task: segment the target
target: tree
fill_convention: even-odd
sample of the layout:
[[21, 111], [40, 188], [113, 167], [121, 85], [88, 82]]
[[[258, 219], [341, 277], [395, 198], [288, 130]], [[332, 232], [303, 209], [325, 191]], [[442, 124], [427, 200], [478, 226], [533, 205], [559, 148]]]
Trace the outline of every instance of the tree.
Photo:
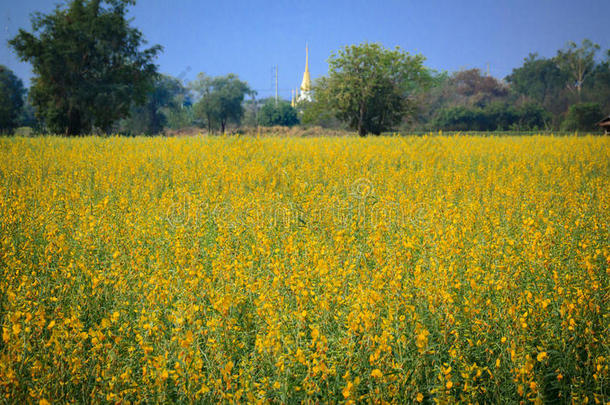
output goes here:
[[567, 84], [568, 79], [566, 73], [559, 69], [556, 62], [551, 59], [539, 58], [536, 53], [531, 53], [524, 61], [523, 66], [513, 69], [512, 73], [506, 77], [506, 81], [511, 84], [512, 89], [519, 94], [523, 95], [540, 104], [546, 106], [552, 102], [551, 98], [556, 98], [561, 91]]
[[548, 123], [551, 118], [549, 112], [544, 109], [541, 105], [534, 102], [526, 102], [517, 108], [516, 112], [518, 118], [516, 130], [536, 130], [543, 129], [548, 127]]
[[9, 69], [4, 66], [0, 65], [0, 133], [10, 132], [18, 125], [24, 102], [24, 96], [25, 92], [22, 81]]
[[170, 108], [167, 112], [167, 127], [171, 129], [179, 129], [194, 126], [195, 124], [195, 119], [193, 111], [193, 107], [188, 101], [187, 97], [182, 104], [175, 106], [175, 108]]
[[320, 126], [324, 128], [328, 128], [337, 129], [343, 127], [345, 124], [338, 120], [334, 111], [329, 106], [331, 102], [329, 98], [328, 81], [327, 77], [322, 76], [315, 80], [312, 87], [312, 101], [306, 101], [304, 100], [299, 102], [297, 107], [300, 113], [300, 122], [305, 125]]
[[416, 104], [417, 105], [416, 112], [412, 120], [403, 127], [406, 132], [415, 130], [424, 131], [434, 130], [433, 123], [435, 115], [443, 108], [452, 103], [451, 96], [455, 93], [451, 88], [450, 75], [446, 72], [439, 72], [431, 71], [431, 79], [429, 88], [424, 92], [420, 92], [415, 96], [417, 97]]
[[70, 135], [86, 133], [95, 127], [108, 132], [114, 122], [128, 115], [133, 102], [143, 103], [157, 70], [153, 60], [162, 48], [157, 45], [141, 51], [140, 47], [144, 42], [140, 31], [131, 27], [126, 17], [127, 7], [134, 4], [135, 0], [72, 0], [64, 8], [58, 7], [49, 15], [35, 14], [32, 18], [33, 33], [20, 29], [18, 35], [9, 42], [23, 61], [32, 62], [34, 75], [31, 91], [32, 103], [50, 131]]
[[560, 69], [566, 73], [569, 77], [568, 86], [571, 90], [576, 91], [579, 101], [581, 100], [581, 95], [584, 81], [591, 73], [595, 66], [595, 54], [600, 49], [599, 45], [595, 44], [588, 39], [584, 39], [580, 47], [575, 43], [571, 41], [567, 43], [565, 49], [558, 51], [556, 58], [557, 63]]
[[173, 109], [177, 108], [181, 102], [186, 90], [178, 80], [172, 77], [164, 75], [159, 75], [155, 81], [152, 88], [147, 94], [146, 101], [143, 105], [133, 105], [129, 118], [123, 121], [121, 126], [123, 130], [131, 133], [142, 134], [157, 134], [161, 132], [167, 124], [169, 112]]
[[600, 105], [596, 103], [579, 103], [571, 106], [570, 107], [563, 123], [562, 124], [561, 129], [565, 131], [587, 131], [594, 132], [599, 131], [600, 128], [595, 125], [604, 117], [601, 111]]
[[264, 100], [259, 100], [254, 97], [251, 98], [243, 102], [244, 110], [244, 114], [242, 118], [242, 125], [249, 127], [255, 127], [259, 125], [258, 119], [258, 115], [260, 110], [264, 104]]
[[587, 100], [587, 101], [599, 103], [603, 111], [610, 113], [610, 50], [607, 50], [605, 59], [596, 65], [587, 81], [583, 84], [583, 99]]
[[268, 99], [259, 111], [258, 120], [259, 124], [263, 126], [273, 126], [277, 125], [282, 126], [293, 126], [299, 123], [296, 110], [286, 100], [281, 100], [276, 103], [276, 101], [272, 99]]
[[518, 107], [512, 105], [501, 101], [496, 101], [482, 108], [477, 106], [460, 106], [447, 107], [440, 109], [435, 117], [434, 122], [435, 128], [439, 129], [455, 131], [466, 131], [470, 130], [483, 131], [512, 130], [534, 130], [543, 128], [548, 117], [548, 113], [536, 103], [526, 103]]
[[485, 126], [481, 125], [482, 119], [482, 110], [479, 108], [471, 108], [460, 105], [460, 106], [445, 107], [439, 110], [434, 119], [434, 127], [440, 129], [454, 131], [483, 130], [488, 130]]
[[35, 131], [40, 132], [41, 128], [41, 124], [36, 118], [35, 110], [30, 101], [30, 97], [28, 97], [28, 93], [26, 90], [24, 98], [24, 103], [19, 119], [19, 126], [28, 127], [32, 128]]
[[325, 88], [317, 90], [327, 93], [318, 95], [334, 113], [339, 120], [345, 122], [362, 136], [370, 133], [379, 134], [397, 124], [408, 114], [413, 111], [413, 96], [416, 91], [426, 85], [430, 79], [429, 71], [423, 66], [424, 57], [420, 55], [413, 56], [399, 49], [389, 50], [376, 43], [365, 43], [358, 45], [347, 46], [332, 55], [329, 60], [329, 73]]
[[449, 85], [452, 89], [451, 93], [457, 105], [484, 107], [492, 102], [505, 98], [508, 94], [508, 89], [498, 80], [491, 76], [483, 75], [479, 69], [468, 69], [459, 71], [453, 74], [449, 80]]
[[[433, 130], [447, 126], [456, 127], [452, 123], [460, 122], [456, 129], [457, 130], [467, 127], [469, 122], [479, 128], [487, 129], [491, 124], [483, 122], [489, 118], [488, 114], [480, 114], [480, 111], [484, 110], [493, 105], [506, 105], [509, 101], [510, 95], [508, 87], [502, 82], [494, 77], [484, 74], [478, 69], [459, 70], [451, 74], [444, 72], [432, 72], [432, 76], [430, 89], [417, 95], [417, 112], [410, 129], [416, 128], [420, 130]], [[501, 117], [505, 122], [506, 118], [501, 114], [494, 114]], [[473, 126], [467, 129], [475, 129]]]
[[210, 132], [219, 126], [221, 133], [224, 133], [228, 122], [233, 122], [239, 125], [244, 114], [244, 110], [242, 104], [246, 95], [253, 93], [246, 82], [240, 81], [237, 75], [231, 74], [212, 78], [202, 73], [198, 76], [197, 82], [193, 83], [192, 88], [199, 94], [200, 98], [193, 108], [196, 116], [206, 121]]

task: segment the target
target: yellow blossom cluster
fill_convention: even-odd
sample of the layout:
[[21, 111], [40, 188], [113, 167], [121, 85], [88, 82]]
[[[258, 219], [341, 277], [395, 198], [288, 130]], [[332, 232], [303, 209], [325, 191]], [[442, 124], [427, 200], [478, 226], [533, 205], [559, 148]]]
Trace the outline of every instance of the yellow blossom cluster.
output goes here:
[[8, 403], [244, 402], [251, 403], [608, 403], [610, 397], [610, 139], [606, 137], [490, 137], [429, 135], [421, 137], [325, 138], [224, 137], [145, 138], [0, 138], [0, 401]]

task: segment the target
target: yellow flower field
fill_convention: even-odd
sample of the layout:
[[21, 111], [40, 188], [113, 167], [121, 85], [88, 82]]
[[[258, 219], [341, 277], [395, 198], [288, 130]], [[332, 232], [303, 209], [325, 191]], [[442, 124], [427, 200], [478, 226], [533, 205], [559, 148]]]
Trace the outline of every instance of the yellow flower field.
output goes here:
[[428, 136], [424, 137], [323, 138], [223, 137], [159, 138], [2, 138], [0, 147], [0, 403], [164, 402], [463, 403], [609, 403], [610, 391], [610, 137], [460, 137]]

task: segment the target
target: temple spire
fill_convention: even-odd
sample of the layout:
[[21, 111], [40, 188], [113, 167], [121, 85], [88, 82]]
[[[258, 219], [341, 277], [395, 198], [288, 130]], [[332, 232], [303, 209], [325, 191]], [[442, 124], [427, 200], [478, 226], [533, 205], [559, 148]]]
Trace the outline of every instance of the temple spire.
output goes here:
[[305, 69], [301, 86], [300, 85], [301, 94], [298, 98], [299, 102], [301, 100], [311, 101], [311, 82], [309, 69], [308, 64], [308, 45], [306, 42], [306, 58]]

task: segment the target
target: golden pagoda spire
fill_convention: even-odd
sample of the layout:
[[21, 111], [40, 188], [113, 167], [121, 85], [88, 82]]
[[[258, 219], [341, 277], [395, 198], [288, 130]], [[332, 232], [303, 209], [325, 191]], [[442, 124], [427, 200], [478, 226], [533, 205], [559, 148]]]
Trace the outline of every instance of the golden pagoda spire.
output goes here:
[[306, 44], [306, 59], [305, 70], [301, 86], [301, 92], [309, 92], [311, 89], [311, 82], [309, 70], [308, 65], [308, 44]]

